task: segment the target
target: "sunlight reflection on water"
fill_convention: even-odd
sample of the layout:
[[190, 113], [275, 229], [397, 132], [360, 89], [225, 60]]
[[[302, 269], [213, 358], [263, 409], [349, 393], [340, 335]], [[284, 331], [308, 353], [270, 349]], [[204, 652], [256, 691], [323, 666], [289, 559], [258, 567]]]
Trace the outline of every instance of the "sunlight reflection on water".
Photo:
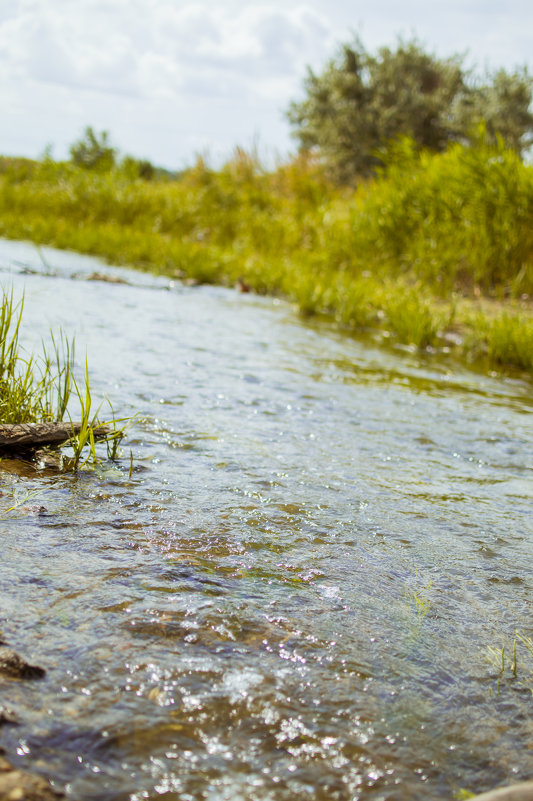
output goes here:
[[[119, 463], [74, 475], [27, 470], [3, 473], [0, 515], [18, 491], [38, 494], [2, 520], [1, 630], [11, 645], [48, 669], [44, 682], [0, 684], [0, 703], [15, 707], [21, 725], [2, 729], [2, 741], [14, 761], [55, 777], [73, 799], [312, 799], [320, 800], [449, 798], [461, 787], [480, 792], [501, 782], [529, 778], [533, 771], [531, 708], [533, 657], [520, 648], [517, 676], [491, 663], [487, 647], [511, 643], [517, 628], [530, 635], [533, 564], [530, 483], [532, 429], [530, 387], [516, 380], [498, 380], [348, 339], [322, 326], [304, 326], [285, 304], [212, 287], [169, 287], [168, 281], [97, 264], [98, 273], [120, 274], [126, 285], [82, 280], [96, 269], [93, 259], [46, 250], [47, 276], [36, 249], [24, 244], [0, 242], [3, 283], [26, 295], [22, 337], [30, 350], [54, 327], [75, 335], [80, 366], [87, 352], [95, 394], [108, 394], [120, 416], [139, 413]], [[129, 477], [129, 448], [135, 469]]]

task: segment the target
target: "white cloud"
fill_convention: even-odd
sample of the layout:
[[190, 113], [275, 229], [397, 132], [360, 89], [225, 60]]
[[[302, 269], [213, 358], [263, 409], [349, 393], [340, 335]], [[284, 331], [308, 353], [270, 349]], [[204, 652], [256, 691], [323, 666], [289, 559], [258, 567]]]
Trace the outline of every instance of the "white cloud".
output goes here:
[[154, 42], [160, 57], [179, 65], [184, 78], [182, 89], [189, 94], [199, 93], [207, 97], [221, 97], [242, 93], [271, 97], [272, 80], [284, 79], [288, 94], [293, 89], [304, 65], [317, 50], [327, 45], [331, 35], [325, 20], [305, 6], [284, 10], [274, 5], [261, 3], [243, 8], [235, 14], [220, 6], [186, 5], [179, 10], [167, 5], [159, 7], [154, 32]]
[[12, 75], [41, 83], [54, 83], [127, 95], [151, 92], [167, 96], [177, 91], [201, 92], [213, 96], [228, 93], [230, 83], [234, 91], [254, 83], [254, 91], [262, 94], [264, 81], [267, 96], [273, 76], [285, 75], [291, 81], [309, 56], [328, 39], [329, 31], [326, 22], [306, 6], [285, 9], [277, 5], [260, 3], [242, 8], [235, 13], [221, 4], [172, 3], [161, 0], [113, 0], [106, 2], [83, 0], [75, 4], [57, 0], [19, 0], [19, 14], [0, 24], [1, 63]]
[[306, 64], [318, 69], [335, 53], [336, 45], [358, 30], [369, 50], [394, 42], [397, 34], [418, 34], [426, 46], [444, 55], [470, 48], [473, 60], [481, 64], [488, 53], [494, 66], [524, 61], [530, 54], [527, 34], [533, 21], [533, 7], [524, 0], [509, 0], [505, 8], [494, 0], [404, 0], [373, 0], [372, 5], [359, 0], [185, 0], [0, 0], [0, 106], [4, 115], [0, 132], [0, 151], [37, 155], [48, 141], [56, 141], [62, 153], [87, 123], [110, 131], [119, 147], [172, 166], [202, 146], [228, 153], [236, 143], [248, 145], [258, 133], [262, 142], [285, 150], [289, 145], [288, 129], [282, 114], [291, 99], [299, 96]]
[[313, 1], [297, 3], [231, 0], [214, 3], [173, 0], [50, 0], [16, 0], [10, 4], [10, 14], [0, 14], [0, 100], [6, 119], [0, 138], [0, 152], [16, 152], [12, 141], [38, 141], [32, 155], [39, 153], [48, 140], [58, 141], [62, 152], [87, 123], [110, 130], [122, 148], [142, 148], [143, 134], [146, 144], [140, 154], [149, 155], [165, 139], [169, 152], [179, 152], [180, 144], [198, 141], [212, 150], [229, 152], [233, 144], [250, 142], [259, 132], [265, 142], [273, 135], [276, 144], [289, 142], [281, 113], [298, 89], [305, 64], [332, 47], [331, 25], [312, 7]]

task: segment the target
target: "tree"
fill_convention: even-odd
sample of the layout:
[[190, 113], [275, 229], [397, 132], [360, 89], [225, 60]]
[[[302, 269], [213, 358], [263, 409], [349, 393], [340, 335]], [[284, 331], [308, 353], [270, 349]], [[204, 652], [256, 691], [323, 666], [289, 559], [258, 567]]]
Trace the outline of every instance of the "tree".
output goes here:
[[532, 82], [526, 72], [510, 74], [500, 69], [488, 85], [475, 85], [464, 69], [460, 56], [441, 59], [425, 52], [416, 41], [400, 42], [395, 50], [381, 48], [375, 56], [367, 53], [359, 40], [343, 45], [337, 57], [330, 61], [320, 76], [309, 69], [304, 84], [306, 96], [301, 102], [293, 102], [287, 112], [302, 149], [317, 149], [333, 177], [340, 182], [348, 182], [371, 173], [381, 164], [378, 150], [392, 140], [408, 135], [421, 147], [441, 152], [452, 141], [468, 141], [471, 133], [482, 120], [486, 120], [488, 133], [494, 137], [498, 135], [520, 152], [531, 144], [533, 116], [529, 110], [532, 93]]
[[532, 98], [532, 90], [533, 82], [526, 69], [509, 74], [501, 68], [490, 78], [491, 82], [473, 87], [462, 97], [454, 110], [458, 128], [464, 132], [467, 142], [480, 123], [485, 123], [486, 133], [490, 141], [495, 142], [499, 136], [506, 145], [523, 156], [533, 143], [533, 115], [530, 109]]
[[148, 181], [153, 180], [156, 175], [156, 169], [150, 161], [145, 159], [139, 159], [133, 156], [127, 155], [122, 160], [120, 166], [124, 173], [132, 180], [139, 178]]
[[97, 169], [100, 171], [106, 171], [110, 169], [115, 165], [116, 157], [116, 149], [110, 146], [107, 131], [103, 131], [99, 134], [95, 133], [91, 126], [87, 126], [81, 139], [71, 145], [70, 149], [71, 159], [76, 165], [84, 167], [88, 169]]

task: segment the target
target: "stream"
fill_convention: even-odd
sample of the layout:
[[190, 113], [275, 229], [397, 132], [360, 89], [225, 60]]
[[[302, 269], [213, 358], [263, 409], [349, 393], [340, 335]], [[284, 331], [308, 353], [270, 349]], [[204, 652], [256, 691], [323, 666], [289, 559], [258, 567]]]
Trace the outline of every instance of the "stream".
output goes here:
[[[533, 428], [531, 384], [524, 380], [484, 375], [447, 361], [347, 337], [326, 324], [305, 322], [284, 302], [211, 286], [188, 286], [161, 277], [110, 267], [95, 259], [23, 243], [0, 241], [0, 285], [25, 298], [21, 338], [26, 351], [39, 353], [51, 330], [75, 337], [78, 375], [88, 360], [93, 396], [110, 400], [117, 417], [137, 416], [122, 445], [120, 458], [72, 473], [0, 461], [0, 634], [20, 654], [47, 670], [44, 680], [0, 682], [0, 705], [14, 710], [19, 724], [0, 727], [0, 742], [13, 764], [48, 777], [74, 801], [140, 801], [147, 798], [186, 801], [435, 801], [533, 778], [533, 653], [526, 644], [533, 636]], [[104, 401], [101, 418], [111, 415]]]

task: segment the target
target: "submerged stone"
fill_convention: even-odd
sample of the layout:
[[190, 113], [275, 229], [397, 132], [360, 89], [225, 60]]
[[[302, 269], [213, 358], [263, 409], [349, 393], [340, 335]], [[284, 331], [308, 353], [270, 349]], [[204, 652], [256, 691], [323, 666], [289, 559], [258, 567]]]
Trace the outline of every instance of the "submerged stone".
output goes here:
[[0, 757], [0, 801], [56, 801], [56, 799], [64, 798], [64, 793], [58, 791], [53, 788], [47, 780], [42, 777], [23, 771], [15, 769], [5, 758]]
[[8, 724], [17, 725], [18, 721], [15, 714], [12, 710], [2, 706], [0, 706], [0, 727]]
[[533, 801], [533, 781], [529, 781], [492, 790], [474, 797], [472, 801]]
[[6, 676], [11, 678], [26, 679], [34, 679], [43, 677], [46, 671], [42, 668], [36, 665], [32, 665], [27, 662], [14, 651], [10, 648], [1, 645], [0, 650], [0, 675]]

